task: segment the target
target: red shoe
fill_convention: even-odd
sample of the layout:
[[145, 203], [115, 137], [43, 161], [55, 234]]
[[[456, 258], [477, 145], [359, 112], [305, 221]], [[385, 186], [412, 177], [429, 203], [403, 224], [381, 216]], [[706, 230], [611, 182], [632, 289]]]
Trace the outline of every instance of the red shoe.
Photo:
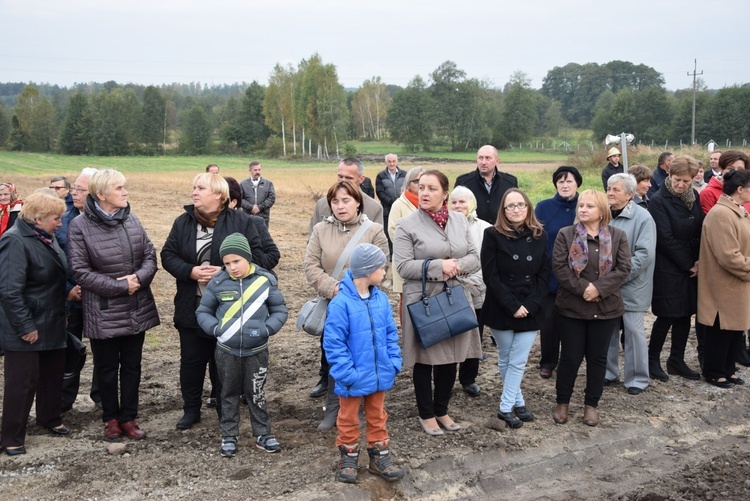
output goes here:
[[104, 435], [106, 439], [113, 440], [119, 438], [123, 433], [121, 429], [117, 419], [113, 419], [106, 422], [104, 430]]
[[125, 434], [129, 437], [136, 440], [140, 440], [146, 438], [146, 433], [142, 430], [140, 428], [138, 424], [135, 420], [130, 421], [126, 422], [120, 424], [123, 434]]

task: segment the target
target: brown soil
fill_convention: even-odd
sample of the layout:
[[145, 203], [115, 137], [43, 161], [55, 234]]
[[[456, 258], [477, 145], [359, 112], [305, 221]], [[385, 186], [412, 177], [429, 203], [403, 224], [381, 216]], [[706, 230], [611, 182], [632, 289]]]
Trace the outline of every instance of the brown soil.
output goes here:
[[[139, 421], [149, 437], [141, 442], [123, 440], [124, 454], [109, 454], [100, 417], [87, 395], [92, 365], [85, 366], [82, 387], [76, 406], [63, 418], [72, 432], [67, 438], [53, 437], [33, 424], [33, 413], [26, 443], [28, 454], [14, 458], [0, 456], [0, 489], [8, 497], [28, 499], [276, 499], [538, 499], [555, 500], [588, 499], [650, 500], [673, 499], [747, 499], [750, 494], [750, 441], [750, 403], [747, 386], [725, 390], [673, 376], [667, 383], [653, 382], [643, 394], [631, 397], [620, 384], [606, 388], [600, 407], [602, 424], [594, 429], [581, 424], [585, 365], [581, 370], [568, 425], [555, 425], [551, 418], [555, 395], [554, 381], [538, 378], [539, 343], [532, 350], [523, 387], [527, 402], [537, 419], [517, 430], [509, 430], [496, 417], [501, 387], [494, 351], [485, 335], [486, 360], [480, 365], [481, 396], [472, 400], [456, 387], [450, 413], [464, 428], [441, 437], [427, 437], [419, 427], [409, 371], [402, 373], [386, 400], [394, 456], [408, 473], [404, 480], [392, 485], [367, 473], [365, 457], [360, 458], [360, 481], [356, 486], [334, 482], [335, 432], [319, 433], [315, 428], [322, 416], [322, 399], [310, 399], [307, 392], [316, 383], [319, 353], [318, 340], [293, 330], [297, 311], [313, 292], [303, 279], [302, 262], [312, 201], [303, 178], [285, 179], [267, 172], [277, 186], [278, 201], [272, 212], [271, 231], [283, 255], [277, 270], [290, 313], [290, 321], [270, 343], [271, 362], [267, 393], [275, 433], [284, 448], [276, 455], [255, 449], [246, 412], [243, 416], [239, 454], [233, 459], [220, 458], [218, 424], [214, 411], [204, 408], [202, 422], [189, 431], [177, 431], [174, 426], [181, 415], [178, 336], [172, 325], [174, 281], [164, 270], [158, 273], [154, 285], [163, 325], [149, 333], [144, 353]], [[191, 174], [176, 175], [128, 175], [133, 211], [141, 218], [158, 250], [188, 197]], [[20, 175], [16, 180], [24, 193], [46, 181]], [[687, 358], [689, 365], [697, 366], [693, 340]]]

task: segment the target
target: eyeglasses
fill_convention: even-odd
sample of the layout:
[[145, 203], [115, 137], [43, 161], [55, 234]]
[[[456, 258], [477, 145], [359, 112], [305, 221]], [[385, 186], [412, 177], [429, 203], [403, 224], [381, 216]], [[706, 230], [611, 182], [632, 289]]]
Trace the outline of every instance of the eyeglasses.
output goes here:
[[414, 179], [410, 181], [410, 184], [414, 183], [418, 183], [419, 181], [419, 179]]
[[76, 187], [70, 190], [76, 193], [87, 193], [88, 191], [88, 189]]
[[61, 186], [49, 186], [49, 189], [52, 189], [56, 191], [66, 189], [64, 186], [60, 187]]
[[507, 211], [513, 211], [517, 209], [522, 210], [526, 209], [527, 205], [526, 203], [522, 202], [521, 203], [513, 204], [509, 204], [503, 208]]

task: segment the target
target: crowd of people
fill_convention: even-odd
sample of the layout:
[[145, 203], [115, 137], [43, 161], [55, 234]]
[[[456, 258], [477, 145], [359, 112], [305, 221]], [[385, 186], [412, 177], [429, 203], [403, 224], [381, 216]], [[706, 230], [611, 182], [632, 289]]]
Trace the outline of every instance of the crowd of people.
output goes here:
[[[534, 205], [513, 176], [500, 171], [497, 149], [488, 145], [478, 149], [476, 170], [458, 177], [453, 187], [440, 170], [400, 169], [396, 154], [385, 156], [385, 169], [374, 178], [378, 200], [367, 194], [363, 163], [354, 157], [339, 162], [336, 180], [314, 207], [303, 264], [305, 279], [328, 308], [320, 345], [319, 379], [309, 396], [326, 398], [320, 431], [337, 428], [338, 481], [357, 482], [360, 406], [363, 402], [370, 472], [393, 482], [405, 476], [390, 456], [385, 397], [402, 368], [411, 369], [419, 424], [427, 435], [437, 436], [463, 429], [449, 412], [456, 377], [467, 396], [481, 396], [477, 379], [485, 325], [495, 346], [502, 389], [496, 416], [510, 428], [522, 427], [544, 403], [525, 400], [522, 387], [530, 352], [540, 331], [539, 376], [549, 380], [557, 370], [554, 423], [566, 424], [580, 364], [586, 359], [583, 424], [597, 427], [603, 387], [621, 382], [629, 395], [642, 394], [651, 379], [700, 378], [721, 389], [743, 384], [735, 364], [750, 364], [745, 334], [750, 325], [750, 173], [747, 156], [739, 151], [713, 152], [708, 171], [693, 157], [663, 152], [654, 171], [640, 164], [624, 169], [617, 148], [610, 149], [602, 176], [603, 189], [579, 190], [584, 178], [574, 166], [561, 166], [551, 176], [556, 195]], [[146, 331], [161, 323], [150, 285], [157, 271], [156, 250], [129, 204], [125, 176], [114, 170], [84, 169], [72, 185], [62, 176], [21, 200], [12, 183], [0, 183], [0, 280], [24, 286], [0, 289], [0, 346], [5, 352], [5, 385], [0, 444], [8, 455], [25, 454], [26, 425], [35, 399], [37, 424], [60, 436], [70, 433], [62, 418], [77, 400], [82, 362], [70, 370], [71, 344], [83, 337], [90, 339], [94, 371], [90, 396], [100, 410], [106, 439], [147, 437], [137, 420], [143, 346]], [[192, 180], [192, 203], [177, 217], [161, 250], [162, 265], [176, 280], [174, 323], [180, 338], [180, 382], [184, 413], [175, 426], [183, 431], [200, 422], [203, 404], [216, 409], [220, 425], [222, 457], [237, 455], [241, 403], [247, 403], [256, 447], [270, 453], [282, 449], [272, 430], [264, 389], [269, 369], [268, 339], [287, 322], [288, 311], [273, 270], [282, 257], [268, 230], [275, 193], [273, 183], [261, 176], [261, 164], [253, 161], [246, 180], [223, 177], [214, 163]], [[475, 312], [478, 326], [426, 346], [406, 307], [447, 290], [460, 291]], [[380, 288], [391, 266], [401, 340], [387, 296]], [[695, 313], [698, 361], [685, 360], [692, 318]], [[671, 348], [663, 371], [661, 351], [671, 330]], [[207, 369], [211, 388], [209, 402], [201, 401]], [[656, 318], [648, 337], [644, 320], [649, 308]], [[619, 345], [624, 347], [621, 378]]]

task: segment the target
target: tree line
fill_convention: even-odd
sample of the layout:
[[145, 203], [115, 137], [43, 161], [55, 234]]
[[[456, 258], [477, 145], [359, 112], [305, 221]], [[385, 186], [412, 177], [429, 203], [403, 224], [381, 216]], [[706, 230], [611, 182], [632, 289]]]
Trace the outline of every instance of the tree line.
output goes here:
[[[533, 89], [527, 75], [517, 71], [501, 89], [489, 81], [471, 78], [452, 61], [444, 62], [425, 78], [417, 74], [405, 88], [387, 84], [375, 75], [356, 89], [345, 89], [339, 81], [335, 64], [325, 63], [317, 53], [295, 65], [275, 65], [265, 86], [257, 82], [204, 87], [200, 83], [145, 86], [112, 82], [80, 84], [67, 88], [46, 84], [0, 83], [0, 147], [16, 151], [59, 152], [72, 155], [193, 154], [221, 153], [242, 154], [264, 152], [270, 156], [337, 157], [354, 153], [350, 140], [389, 140], [409, 151], [444, 149], [455, 151], [473, 150], [485, 143], [501, 148], [533, 138], [557, 139], [565, 128], [591, 129], [593, 142], [599, 142], [608, 134], [632, 131], [640, 142], [690, 142], [693, 90], [666, 91], [663, 76], [650, 66], [623, 61], [580, 64], [572, 63], [549, 70], [540, 89]], [[701, 84], [696, 95], [696, 141], [729, 140], [737, 144], [750, 137], [750, 83], [711, 91]]]

